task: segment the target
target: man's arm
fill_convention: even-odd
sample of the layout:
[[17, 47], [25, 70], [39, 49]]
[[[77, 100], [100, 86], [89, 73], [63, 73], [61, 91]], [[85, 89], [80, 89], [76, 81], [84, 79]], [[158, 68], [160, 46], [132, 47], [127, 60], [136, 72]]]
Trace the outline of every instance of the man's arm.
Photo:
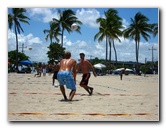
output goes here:
[[76, 84], [76, 69], [77, 71], [76, 65], [76, 61], [74, 59], [73, 66], [73, 77]]
[[80, 65], [79, 63], [76, 67], [76, 72], [77, 74], [80, 70]]
[[97, 76], [93, 66], [89, 61], [86, 61], [90, 64], [89, 65], [93, 72], [93, 75], [96, 77]]

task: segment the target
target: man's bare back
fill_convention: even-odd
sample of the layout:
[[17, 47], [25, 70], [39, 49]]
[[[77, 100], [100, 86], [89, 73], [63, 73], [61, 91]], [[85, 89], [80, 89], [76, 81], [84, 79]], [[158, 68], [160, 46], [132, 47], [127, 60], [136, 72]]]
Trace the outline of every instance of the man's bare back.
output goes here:
[[73, 59], [63, 59], [62, 61], [61, 59], [60, 66], [61, 64], [59, 71], [71, 71], [72, 68], [75, 68], [76, 64], [76, 61]]

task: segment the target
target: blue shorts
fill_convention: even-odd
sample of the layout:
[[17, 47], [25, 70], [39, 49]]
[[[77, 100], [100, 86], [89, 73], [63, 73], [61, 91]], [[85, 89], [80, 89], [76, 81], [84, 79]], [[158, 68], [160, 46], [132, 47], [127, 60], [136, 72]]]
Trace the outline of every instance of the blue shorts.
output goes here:
[[66, 85], [67, 88], [72, 90], [76, 90], [76, 86], [72, 75], [71, 72], [67, 71], [60, 71], [59, 73], [58, 71], [57, 78], [57, 79], [60, 85]]

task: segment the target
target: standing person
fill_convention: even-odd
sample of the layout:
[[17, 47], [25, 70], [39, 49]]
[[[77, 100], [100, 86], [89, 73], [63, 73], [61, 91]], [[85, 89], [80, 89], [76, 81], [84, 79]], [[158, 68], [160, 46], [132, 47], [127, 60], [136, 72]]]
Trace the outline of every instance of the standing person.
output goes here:
[[121, 69], [119, 73], [120, 77], [120, 81], [121, 79], [122, 81], [123, 73]]
[[50, 63], [47, 68], [48, 68], [48, 72], [50, 76], [51, 75], [53, 66], [52, 65], [51, 63]]
[[36, 75], [39, 77], [41, 77], [41, 69], [37, 64], [36, 69], [37, 73], [33, 76], [36, 77]]
[[[75, 94], [76, 90], [76, 60], [72, 59], [71, 58], [71, 54], [68, 50], [65, 54], [65, 58], [60, 61], [60, 68], [58, 73], [57, 76], [58, 81], [60, 85], [60, 89], [64, 97], [64, 100], [67, 101], [71, 101], [73, 98]], [[69, 95], [69, 100], [67, 97], [65, 91], [64, 85], [67, 85], [65, 86], [69, 89], [71, 89], [71, 91]]]
[[57, 80], [57, 74], [59, 70], [60, 67], [58, 63], [58, 60], [55, 60], [55, 65], [53, 67], [54, 75], [53, 73], [52, 81], [53, 79], [52, 83], [53, 81], [52, 86], [57, 87], [58, 87], [58, 84], [55, 84], [54, 86], [55, 80], [56, 78]]
[[93, 75], [96, 77], [97, 76], [95, 72], [94, 68], [91, 63], [87, 60], [85, 58], [85, 54], [84, 53], [80, 53], [80, 59], [81, 59], [79, 64], [78, 65], [77, 72], [81, 70], [82, 74], [83, 74], [82, 79], [80, 83], [80, 86], [84, 88], [89, 94], [90, 95], [92, 95], [93, 91], [93, 88], [89, 86], [88, 85], [89, 79], [91, 75], [89, 71], [90, 68], [93, 72]]
[[45, 62], [42, 66], [43, 77], [44, 76], [46, 76], [46, 66]]
[[126, 70], [126, 68], [122, 68], [120, 71], [119, 76], [120, 74], [120, 80], [122, 80], [123, 74], [127, 74], [125, 70]]
[[30, 65], [28, 65], [26, 73], [31, 73], [31, 69]]

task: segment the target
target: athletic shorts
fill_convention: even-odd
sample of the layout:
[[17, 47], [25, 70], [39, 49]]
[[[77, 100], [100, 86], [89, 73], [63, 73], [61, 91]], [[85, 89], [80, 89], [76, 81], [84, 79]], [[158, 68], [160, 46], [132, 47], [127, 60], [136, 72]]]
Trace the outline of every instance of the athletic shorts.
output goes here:
[[44, 73], [46, 73], [46, 69], [44, 67], [43, 72]]
[[80, 85], [88, 85], [89, 79], [91, 74], [89, 73], [85, 74], [83, 74], [82, 79], [80, 83]]
[[55, 71], [53, 77], [53, 79], [57, 79], [57, 75], [58, 71]]
[[57, 79], [60, 85], [63, 86], [61, 85], [66, 85], [67, 88], [72, 90], [76, 90], [76, 86], [71, 72], [67, 71], [60, 71], [59, 73], [58, 71], [57, 78]]

